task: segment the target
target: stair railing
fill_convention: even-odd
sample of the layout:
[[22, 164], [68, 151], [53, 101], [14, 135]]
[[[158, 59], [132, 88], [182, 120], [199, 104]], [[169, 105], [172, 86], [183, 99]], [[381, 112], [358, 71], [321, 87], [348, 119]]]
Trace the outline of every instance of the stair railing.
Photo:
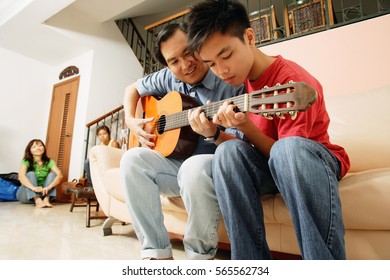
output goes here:
[[[146, 44], [136, 26], [131, 18], [116, 20], [116, 23], [121, 32], [132, 49], [138, 60], [145, 69], [149, 69], [150, 67], [149, 63], [155, 63], [153, 56], [150, 51], [146, 46]], [[144, 71], [146, 74], [145, 70]]]
[[117, 140], [123, 149], [127, 149], [127, 146], [129, 134], [129, 130], [126, 126], [124, 119], [124, 110], [123, 104], [115, 109], [90, 122], [86, 124], [85, 152], [84, 161], [88, 156], [90, 148], [100, 143], [98, 142], [98, 138], [96, 134], [97, 129], [101, 126], [106, 125], [110, 130], [110, 134], [111, 138]]

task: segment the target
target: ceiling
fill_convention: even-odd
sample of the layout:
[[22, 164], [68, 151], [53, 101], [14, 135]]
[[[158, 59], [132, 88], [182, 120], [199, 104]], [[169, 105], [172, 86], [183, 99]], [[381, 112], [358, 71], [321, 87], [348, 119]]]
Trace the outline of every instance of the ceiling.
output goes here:
[[190, 6], [196, 1], [192, 0], [113, 0], [109, 1], [105, 0], [76, 0], [72, 5], [82, 11], [98, 20], [100, 23], [109, 20], [113, 20], [123, 18], [131, 18], [170, 11], [177, 7]]
[[78, 10], [96, 21], [101, 23], [122, 18], [133, 18], [164, 13], [174, 12], [179, 7], [189, 7], [198, 0], [88, 0], [4, 0], [0, 0], [0, 47], [4, 48], [50, 65], [57, 65], [66, 59], [70, 59], [79, 55], [87, 50], [84, 46], [78, 45], [45, 24], [56, 17], [60, 17], [62, 12], [69, 8], [74, 8]]

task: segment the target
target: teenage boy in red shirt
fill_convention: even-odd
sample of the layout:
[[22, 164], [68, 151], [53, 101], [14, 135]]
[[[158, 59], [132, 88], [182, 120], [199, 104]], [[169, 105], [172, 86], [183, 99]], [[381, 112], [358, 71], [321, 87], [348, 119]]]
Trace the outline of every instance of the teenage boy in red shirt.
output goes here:
[[234, 126], [245, 134], [250, 143], [239, 140], [229, 140], [219, 145], [214, 156], [212, 172], [217, 196], [231, 242], [232, 259], [270, 259], [271, 255], [266, 239], [263, 211], [259, 195], [274, 194], [280, 192], [290, 212], [303, 259], [345, 259], [344, 227], [338, 189], [338, 181], [346, 174], [350, 165], [345, 149], [330, 142], [328, 133], [329, 117], [325, 107], [322, 85], [304, 69], [295, 63], [280, 56], [273, 57], [265, 54], [255, 46], [255, 31], [251, 28], [247, 12], [244, 6], [235, 0], [206, 0], [194, 6], [190, 11], [188, 40], [191, 50], [198, 52], [202, 60], [207, 63], [214, 73], [229, 84], [238, 85], [244, 82], [248, 92], [261, 89], [265, 86], [273, 86], [278, 83], [284, 84], [290, 81], [303, 82], [314, 88], [318, 96], [317, 100], [306, 112], [300, 113], [294, 121], [288, 116], [284, 119], [276, 117], [272, 120], [250, 113], [236, 112], [233, 102], [225, 102], [213, 119], [216, 124], [226, 127]]

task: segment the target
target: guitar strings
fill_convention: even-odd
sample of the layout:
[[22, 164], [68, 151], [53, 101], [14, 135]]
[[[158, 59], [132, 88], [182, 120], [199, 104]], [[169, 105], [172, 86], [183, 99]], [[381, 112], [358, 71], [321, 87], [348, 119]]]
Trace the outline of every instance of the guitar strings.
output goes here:
[[[162, 127], [164, 131], [166, 131], [182, 127], [189, 125], [188, 114], [189, 110], [186, 110], [178, 112], [169, 115], [165, 115], [165, 118], [161, 118], [157, 121], [153, 127], [153, 128], [160, 132]], [[245, 100], [245, 95], [240, 95], [232, 98], [200, 106], [201, 110], [205, 113], [206, 117], [210, 118], [217, 113], [219, 108], [225, 101], [230, 100], [234, 102], [232, 103], [239, 108], [243, 109]], [[195, 109], [200, 107], [195, 107]]]
[[[248, 111], [250, 108], [245, 108], [246, 96], [251, 96], [252, 99], [255, 95], [259, 98], [263, 99], [268, 95], [272, 95], [276, 92], [278, 94], [282, 93], [289, 94], [293, 93], [294, 89], [293, 82], [290, 86], [286, 85], [282, 86], [276, 86], [272, 88], [264, 88], [264, 89], [244, 94], [220, 101], [200, 106], [201, 109], [205, 114], [207, 118], [211, 118], [215, 114], [219, 111], [218, 110], [223, 103], [228, 100], [231, 100], [233, 104], [237, 106], [240, 111]], [[159, 131], [167, 131], [189, 125], [188, 114], [189, 110], [186, 110], [178, 112], [172, 114], [166, 115], [162, 119], [161, 117], [157, 120], [153, 126], [153, 129]], [[267, 106], [264, 102], [262, 106]], [[200, 107], [194, 107], [193, 110]]]

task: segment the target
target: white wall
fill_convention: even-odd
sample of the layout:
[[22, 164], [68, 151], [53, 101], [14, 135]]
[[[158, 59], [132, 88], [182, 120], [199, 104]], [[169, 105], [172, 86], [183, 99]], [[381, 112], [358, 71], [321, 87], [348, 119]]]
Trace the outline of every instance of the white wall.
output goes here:
[[80, 70], [80, 81], [69, 173], [69, 180], [81, 177], [84, 153], [85, 124], [121, 105], [125, 87], [143, 75], [143, 70], [114, 22], [101, 23], [97, 22], [70, 6], [46, 22], [48, 28], [51, 28], [61, 34], [70, 38], [74, 44], [81, 44], [88, 49], [85, 53], [70, 60], [66, 59], [60, 65], [50, 66], [0, 48], [0, 75], [1, 79], [0, 88], [2, 99], [1, 106], [0, 131], [2, 135], [0, 149], [0, 173], [17, 171], [22, 158], [24, 149], [30, 139], [37, 137], [45, 141], [52, 94], [53, 85], [60, 82], [58, 78], [60, 72], [65, 68], [71, 65], [77, 66]]
[[368, 90], [390, 84], [390, 34], [389, 30], [390, 22], [390, 15], [383, 16], [318, 33], [283, 42], [278, 44], [269, 45], [261, 48], [262, 51], [270, 55], [282, 54], [286, 58], [295, 61], [312, 73], [322, 84], [324, 88], [324, 93], [328, 96], [351, 93]]
[[47, 21], [46, 22], [50, 27], [74, 40], [76, 44], [81, 44], [91, 49], [92, 52], [65, 63], [56, 69], [60, 72], [64, 68], [70, 65], [74, 65], [80, 68], [80, 84], [73, 139], [69, 175], [69, 180], [80, 177], [83, 167], [85, 135], [86, 131], [85, 124], [90, 122], [104, 114], [122, 105], [123, 96], [125, 87], [143, 75], [143, 70], [123, 36], [114, 22], [100, 23], [82, 13], [71, 5], [59, 14]]
[[84, 14], [72, 6], [69, 6], [46, 22], [49, 27], [66, 36], [72, 39], [75, 44], [81, 44], [89, 49], [93, 50], [93, 55], [90, 76], [90, 88], [88, 94], [88, 109], [86, 113], [86, 121], [88, 122], [121, 105], [125, 87], [131, 82], [142, 76], [143, 71], [135, 56], [114, 22], [110, 22], [100, 23]]
[[29, 141], [34, 138], [38, 138], [45, 141], [46, 137], [46, 130], [50, 108], [51, 92], [51, 78], [53, 67], [38, 62], [5, 49], [0, 48], [0, 59], [1, 63], [0, 72], [0, 94], [1, 98], [0, 105], [0, 173], [6, 173], [18, 170], [20, 162], [24, 154], [24, 150]]

